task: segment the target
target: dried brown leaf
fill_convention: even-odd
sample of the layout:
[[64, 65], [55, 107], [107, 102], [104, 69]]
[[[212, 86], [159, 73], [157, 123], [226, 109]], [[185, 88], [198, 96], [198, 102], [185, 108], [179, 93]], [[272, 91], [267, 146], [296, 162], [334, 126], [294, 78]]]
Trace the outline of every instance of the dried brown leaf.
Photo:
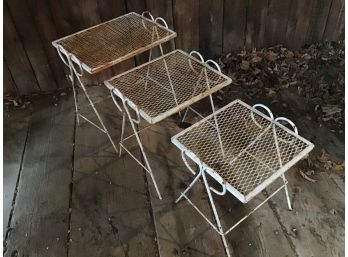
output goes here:
[[251, 64], [247, 61], [243, 60], [240, 65], [240, 68], [243, 70], [247, 71], [249, 69], [250, 65]]

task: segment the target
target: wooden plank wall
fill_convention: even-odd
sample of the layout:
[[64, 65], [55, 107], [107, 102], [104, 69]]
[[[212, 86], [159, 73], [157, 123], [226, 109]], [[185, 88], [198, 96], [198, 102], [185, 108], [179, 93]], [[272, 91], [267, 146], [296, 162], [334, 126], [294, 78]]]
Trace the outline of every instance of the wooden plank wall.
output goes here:
[[110, 1], [80, 0], [71, 1], [65, 0], [30, 0], [26, 1], [14, 0], [4, 0], [4, 75], [4, 95], [14, 97], [44, 91], [50, 91], [68, 86], [63, 65], [51, 45], [50, 41], [131, 11], [141, 12], [148, 10], [156, 16], [161, 16], [165, 18], [171, 28], [178, 32], [178, 36], [175, 42], [175, 47], [188, 51], [198, 50], [207, 58], [214, 58], [224, 53], [232, 51], [237, 51], [243, 48], [259, 48], [276, 44], [282, 44], [289, 47], [298, 48], [305, 44], [326, 40], [337, 40], [344, 37], [344, 0], [218, 0], [214, 1], [200, 0], [117, 0]]

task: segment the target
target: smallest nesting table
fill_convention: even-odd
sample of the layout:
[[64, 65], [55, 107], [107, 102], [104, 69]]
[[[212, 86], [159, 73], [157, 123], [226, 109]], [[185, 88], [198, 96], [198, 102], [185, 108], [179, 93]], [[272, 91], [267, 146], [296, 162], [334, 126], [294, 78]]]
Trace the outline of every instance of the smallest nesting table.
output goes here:
[[[215, 231], [221, 235], [227, 255], [230, 256], [225, 236], [257, 209], [284, 187], [289, 208], [291, 211], [291, 205], [284, 173], [313, 149], [314, 145], [299, 135], [296, 127], [289, 119], [282, 117], [274, 118], [272, 113], [265, 105], [257, 104], [252, 107], [239, 100], [235, 100], [212, 114], [173, 137], [172, 142], [181, 150], [183, 159], [188, 169], [197, 176], [175, 202], [179, 202], [183, 197], [197, 210]], [[211, 192], [221, 196], [229, 192], [244, 204], [248, 202], [278, 178], [283, 180], [282, 185], [249, 213], [230, 228], [224, 231], [221, 225]], [[210, 221], [187, 196], [188, 192], [201, 176], [210, 201], [217, 226]], [[208, 184], [207, 176], [211, 177], [221, 185], [222, 189], [218, 190]], [[187, 157], [199, 166], [198, 174], [190, 167], [187, 161]], [[292, 130], [284, 125], [286, 123], [291, 126]]]

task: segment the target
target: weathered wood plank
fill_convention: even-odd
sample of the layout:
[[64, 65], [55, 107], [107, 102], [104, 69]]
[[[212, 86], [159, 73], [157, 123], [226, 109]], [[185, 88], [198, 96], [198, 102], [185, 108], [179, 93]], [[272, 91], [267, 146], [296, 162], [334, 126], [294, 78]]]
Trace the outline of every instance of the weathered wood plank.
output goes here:
[[8, 6], [25, 49], [33, 69], [40, 88], [42, 90], [53, 90], [58, 88], [54, 79], [53, 80], [52, 72], [48, 64], [48, 61], [44, 47], [37, 30], [35, 27], [32, 14], [26, 1], [24, 2], [20, 0], [11, 0], [6, 2]]
[[339, 40], [344, 33], [344, 13], [345, 5], [343, 0], [332, 0], [332, 3], [328, 17], [324, 33], [323, 39], [326, 40]]
[[177, 33], [177, 38], [175, 39], [177, 48], [189, 52], [193, 50], [199, 50], [199, 1], [197, 0], [190, 1], [180, 0], [175, 0], [174, 3], [174, 29]]
[[256, 1], [250, 0], [248, 2], [247, 18], [246, 35], [245, 44], [248, 49], [256, 48], [260, 48], [264, 46], [264, 42], [265, 30], [267, 25], [266, 22], [267, 18], [268, 2], [267, 0], [260, 0]]
[[65, 9], [69, 6], [64, 5], [67, 3], [64, 1], [48, 1], [49, 8], [50, 14], [51, 12], [53, 22], [54, 22], [57, 33], [57, 37], [56, 39], [66, 36], [76, 31], [71, 23], [69, 14], [71, 10], [69, 9], [71, 8]]
[[4, 97], [15, 97], [19, 95], [18, 93], [19, 93], [14, 81], [11, 73], [9, 69], [6, 61], [4, 57], [3, 63], [4, 85]]
[[[250, 256], [258, 256], [262, 257], [275, 256], [295, 256], [295, 253], [291, 247], [286, 236], [282, 230], [282, 228], [272, 210], [266, 202], [264, 205], [253, 213], [249, 217], [233, 230], [227, 236], [229, 242], [233, 249], [235, 256], [245, 257]], [[224, 197], [215, 196], [217, 205], [216, 206], [222, 218], [222, 224], [225, 230], [229, 228], [255, 208], [260, 203], [266, 198], [262, 194], [262, 193], [248, 203], [244, 205], [234, 198], [234, 196], [228, 193]], [[285, 206], [286, 206], [285, 198], [280, 202]]]
[[313, 0], [292, 0], [290, 5], [288, 19], [286, 34], [286, 45], [289, 47], [293, 47], [298, 48], [303, 46], [306, 42], [306, 35], [310, 25], [311, 7]]
[[[180, 192], [184, 190], [193, 179], [184, 165], [179, 152], [170, 142], [170, 137], [178, 132], [178, 127], [171, 122], [163, 122], [147, 130], [141, 134], [153, 171], [163, 199], [159, 200], [150, 177], [147, 173], [147, 179], [149, 186], [154, 219], [157, 233], [157, 240], [159, 247], [160, 256], [225, 256], [224, 250], [221, 240], [216, 232], [212, 230], [203, 218], [185, 201], [174, 204], [175, 199], [179, 196]], [[213, 220], [211, 212], [201, 184], [198, 184], [191, 190], [190, 197], [205, 214]]]
[[[329, 177], [325, 172], [318, 174], [316, 183], [312, 183], [303, 179], [298, 173], [296, 167], [288, 172], [289, 188], [293, 206], [293, 211], [287, 211], [284, 198], [284, 194], [277, 195], [272, 202], [273, 206], [289, 236], [290, 239], [296, 250], [297, 256], [308, 256], [325, 257], [344, 256], [344, 195], [339, 188]], [[283, 204], [279, 204], [279, 202], [284, 202]]]
[[311, 12], [309, 28], [307, 32], [306, 39], [307, 43], [320, 42], [323, 38], [324, 32], [332, 0], [315, 0], [317, 1], [313, 1]]
[[149, 10], [154, 17], [154, 18], [159, 17], [160, 17], [164, 18], [167, 23], [170, 29], [174, 27], [173, 12], [172, 4], [172, 0], [146, 0], [146, 5], [148, 12]]
[[54, 106], [54, 99], [50, 97], [46, 97], [43, 101], [38, 100], [34, 102], [33, 113], [30, 125], [26, 149], [24, 157], [23, 166], [18, 187], [18, 192], [14, 208], [14, 212], [11, 224], [11, 230], [7, 239], [6, 244], [7, 250], [4, 256], [62, 256], [66, 255], [66, 242], [68, 223], [69, 187], [71, 180], [71, 172], [73, 148], [74, 124], [74, 111], [72, 98], [69, 96], [59, 100], [58, 106]]
[[200, 0], [199, 5], [199, 31], [200, 43], [199, 47], [201, 52], [205, 58], [214, 58], [222, 54], [223, 35], [223, 0], [212, 1], [206, 0]]
[[18, 176], [20, 172], [22, 163], [22, 158], [24, 153], [28, 131], [31, 114], [29, 109], [17, 109], [4, 114], [4, 143], [3, 168], [3, 236], [5, 239], [7, 228], [9, 223], [10, 215], [12, 208], [12, 204], [16, 188]]
[[[71, 230], [71, 240], [69, 246], [69, 256], [92, 256], [127, 256], [131, 257], [142, 256], [156, 256], [157, 250], [155, 239], [155, 233], [148, 203], [143, 170], [128, 154], [118, 157], [107, 138], [104, 134], [89, 124], [83, 124], [76, 129], [76, 140], [74, 160], [74, 179], [72, 199]], [[111, 134], [116, 141], [120, 134], [120, 116], [116, 114], [117, 110], [110, 99], [97, 105]], [[90, 93], [95, 98], [106, 96], [108, 91], [104, 88], [93, 87], [94, 91]], [[97, 120], [91, 110], [88, 115], [93, 121]], [[133, 153], [137, 155], [138, 151]]]
[[3, 11], [4, 19], [4, 56], [5, 58], [14, 81], [19, 90], [19, 95], [26, 95], [40, 90], [39, 89], [36, 78], [34, 74], [30, 63], [27, 56], [24, 48], [20, 40], [16, 29], [14, 25], [13, 20], [7, 6], [6, 1], [4, 4], [4, 13]]
[[243, 0], [225, 0], [224, 3], [224, 7], [223, 36], [223, 52], [226, 53], [232, 51], [237, 51], [242, 49], [245, 45], [246, 22], [247, 22], [246, 15], [247, 17], [247, 1]]
[[280, 1], [274, 0], [270, 0], [268, 3], [268, 14], [266, 22], [265, 36], [265, 40], [264, 44], [266, 47], [279, 44], [286, 44], [286, 34], [287, 26], [289, 11], [291, 0], [284, 0]]
[[46, 53], [47, 53], [47, 57], [48, 63], [51, 68], [52, 72], [54, 76], [54, 80], [56, 81], [59, 88], [64, 88], [69, 86], [64, 70], [61, 64], [61, 61], [57, 54], [56, 50], [52, 47], [51, 42], [58, 37], [55, 25], [53, 22], [51, 13], [49, 9], [49, 6], [46, 0], [31, 0], [27, 2], [30, 9], [30, 13], [33, 15], [35, 24], [39, 35]]
[[127, 12], [135, 12], [140, 14], [145, 11], [147, 10], [146, 5], [146, 0], [127, 0], [126, 2], [125, 0]]

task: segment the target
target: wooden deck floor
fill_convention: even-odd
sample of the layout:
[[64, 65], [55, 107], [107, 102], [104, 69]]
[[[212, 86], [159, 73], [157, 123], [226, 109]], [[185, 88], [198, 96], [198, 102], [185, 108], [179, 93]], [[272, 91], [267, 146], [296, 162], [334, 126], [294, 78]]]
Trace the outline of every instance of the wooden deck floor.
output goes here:
[[[4, 138], [4, 257], [53, 257], [57, 256], [86, 257], [106, 257], [119, 256], [130, 257], [147, 256], [178, 257], [225, 256], [220, 238], [195, 211], [191, 206], [184, 202], [174, 205], [173, 201], [192, 178], [182, 162], [179, 151], [170, 143], [170, 137], [180, 131], [174, 119], [163, 122], [142, 134], [163, 198], [158, 200], [150, 180], [140, 166], [127, 153], [116, 157], [105, 135], [89, 124], [76, 125], [72, 96], [70, 92], [64, 96], [41, 96], [34, 99], [30, 108], [13, 110], [5, 113]], [[281, 192], [230, 233], [228, 239], [233, 256], [246, 257], [254, 256], [281, 257], [344, 257], [344, 183], [342, 178], [333, 173], [322, 172], [317, 175], [317, 183], [312, 183], [299, 176], [296, 167], [287, 173], [294, 210], [288, 212], [283, 192]], [[223, 213], [223, 225], [230, 225], [260, 201], [262, 196], [247, 205], [241, 204], [230, 195], [217, 199], [219, 211]], [[120, 118], [110, 99], [98, 105], [113, 136], [119, 136]], [[191, 197], [203, 211], [212, 216], [206, 195], [201, 186], [195, 186]], [[134, 147], [134, 154], [139, 156], [139, 151]], [[106, 93], [96, 91], [96, 96]]]

